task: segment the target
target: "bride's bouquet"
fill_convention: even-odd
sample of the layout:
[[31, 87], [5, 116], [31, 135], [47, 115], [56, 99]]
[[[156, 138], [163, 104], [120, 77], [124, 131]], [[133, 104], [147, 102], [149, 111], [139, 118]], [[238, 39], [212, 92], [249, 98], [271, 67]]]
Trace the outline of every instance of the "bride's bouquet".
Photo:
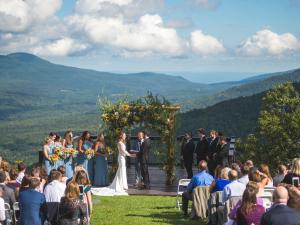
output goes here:
[[85, 151], [85, 156], [87, 160], [88, 158], [88, 160], [92, 158], [93, 156], [94, 158], [95, 152], [93, 149], [90, 148]]

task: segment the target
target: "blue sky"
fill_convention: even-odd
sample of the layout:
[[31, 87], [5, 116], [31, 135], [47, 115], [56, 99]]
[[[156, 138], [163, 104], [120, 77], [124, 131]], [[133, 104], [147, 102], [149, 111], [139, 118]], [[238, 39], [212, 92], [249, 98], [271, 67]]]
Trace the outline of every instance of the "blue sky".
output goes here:
[[[238, 79], [254, 74], [265, 73], [292, 69], [300, 67], [300, 0], [294, 0], [122, 0], [46, 0], [42, 2], [35, 0], [30, 1], [14, 0], [8, 1], [0, 0], [0, 53], [5, 54], [18, 51], [24, 51], [33, 53], [57, 63], [104, 71], [121, 72], [134, 72], [145, 71], [164, 72], [197, 76], [205, 82], [213, 81], [212, 74], [220, 74], [224, 72], [224, 78], [215, 75], [216, 82], [222, 80]], [[205, 72], [214, 72], [209, 75], [205, 77]], [[236, 72], [231, 77], [228, 72]]]

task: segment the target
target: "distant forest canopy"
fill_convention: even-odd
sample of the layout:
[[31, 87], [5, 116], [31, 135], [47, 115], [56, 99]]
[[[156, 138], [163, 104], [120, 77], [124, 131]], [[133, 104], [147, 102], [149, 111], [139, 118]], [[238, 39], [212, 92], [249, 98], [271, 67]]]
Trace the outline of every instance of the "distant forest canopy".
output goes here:
[[[70, 127], [76, 134], [88, 129], [93, 133], [97, 133], [100, 121], [97, 103], [97, 97], [101, 95], [109, 96], [113, 99], [117, 99], [125, 94], [132, 98], [146, 95], [148, 90], [155, 94], [166, 97], [170, 102], [181, 104], [183, 111], [177, 117], [177, 135], [181, 134], [186, 131], [194, 131], [201, 126], [207, 130], [214, 129], [222, 131], [225, 135], [243, 137], [255, 131], [260, 104], [263, 92], [278, 84], [288, 81], [295, 82], [300, 82], [300, 69], [258, 76], [240, 81], [211, 84], [201, 84], [188, 81], [181, 77], [152, 73], [142, 73], [122, 75], [70, 67], [54, 64], [32, 55], [24, 53], [18, 53], [0, 57], [0, 149], [1, 155], [6, 157], [13, 161], [20, 158], [28, 162], [37, 160], [37, 153], [41, 148], [42, 139], [51, 131], [62, 134]], [[295, 84], [299, 92], [299, 84]]]

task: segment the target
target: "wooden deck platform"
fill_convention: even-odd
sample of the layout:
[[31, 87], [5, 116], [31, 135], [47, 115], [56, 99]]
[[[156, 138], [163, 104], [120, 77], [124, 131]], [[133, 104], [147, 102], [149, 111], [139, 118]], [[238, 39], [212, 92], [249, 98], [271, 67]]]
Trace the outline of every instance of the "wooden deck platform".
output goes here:
[[[150, 166], [149, 168], [150, 182], [150, 190], [139, 190], [133, 186], [135, 183], [135, 169], [134, 165], [131, 165], [131, 167], [127, 169], [128, 182], [129, 188], [128, 193], [131, 195], [146, 195], [167, 196], [176, 196], [177, 194], [177, 190], [178, 180], [186, 178], [187, 176], [185, 169], [177, 168], [176, 169], [176, 181], [173, 185], [169, 186], [166, 185], [166, 177], [164, 171], [160, 168], [156, 166]], [[194, 167], [194, 174], [196, 174], [198, 170]]]

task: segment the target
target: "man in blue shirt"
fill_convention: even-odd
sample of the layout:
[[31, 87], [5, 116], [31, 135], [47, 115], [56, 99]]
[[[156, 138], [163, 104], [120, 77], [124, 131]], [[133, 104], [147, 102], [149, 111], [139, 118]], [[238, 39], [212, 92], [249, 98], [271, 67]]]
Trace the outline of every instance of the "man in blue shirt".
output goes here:
[[187, 212], [188, 210], [188, 201], [191, 200], [192, 200], [192, 195], [194, 188], [198, 187], [199, 186], [208, 186], [212, 183], [213, 179], [213, 178], [207, 171], [207, 163], [205, 160], [201, 160], [199, 163], [199, 168], [200, 172], [194, 176], [192, 178], [189, 184], [188, 183], [187, 191], [182, 194], [182, 211], [183, 211], [185, 216], [189, 215], [188, 214]]

